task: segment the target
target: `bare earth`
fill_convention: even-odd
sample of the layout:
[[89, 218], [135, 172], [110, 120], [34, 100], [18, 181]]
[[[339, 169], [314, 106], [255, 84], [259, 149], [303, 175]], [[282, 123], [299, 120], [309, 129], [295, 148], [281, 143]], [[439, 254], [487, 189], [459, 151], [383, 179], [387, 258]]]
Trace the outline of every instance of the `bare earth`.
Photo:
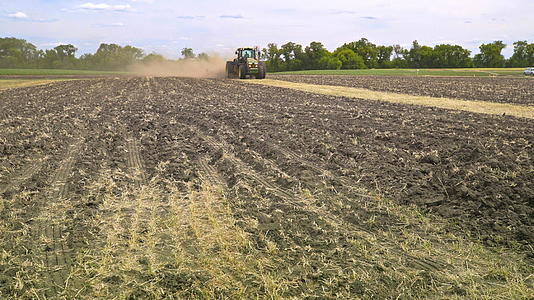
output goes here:
[[534, 79], [529, 77], [521, 78], [461, 77], [436, 77], [392, 76], [333, 76], [323, 75], [319, 76], [313, 75], [272, 75], [268, 77], [272, 79], [323, 85], [338, 85], [342, 86], [364, 88], [377, 91], [383, 91], [406, 94], [436, 97], [445, 97], [469, 100], [479, 100], [506, 103], [510, 103], [534, 106]]
[[[238, 298], [284, 299], [321, 298], [437, 298], [522, 299], [534, 294], [532, 243], [534, 228], [534, 172], [534, 123], [528, 119], [328, 96], [227, 80], [172, 78], [126, 78], [69, 81], [0, 92], [0, 299], [56, 298], [115, 299]], [[484, 98], [486, 94], [472, 92], [475, 99]]]

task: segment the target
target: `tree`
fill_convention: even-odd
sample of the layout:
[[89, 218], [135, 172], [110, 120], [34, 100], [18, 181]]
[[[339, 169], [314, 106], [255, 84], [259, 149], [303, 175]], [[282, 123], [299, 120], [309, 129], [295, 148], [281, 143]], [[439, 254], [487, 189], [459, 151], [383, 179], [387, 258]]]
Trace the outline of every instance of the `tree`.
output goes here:
[[399, 68], [406, 68], [408, 67], [408, 63], [406, 58], [408, 55], [408, 50], [405, 49], [401, 46], [397, 44], [393, 46], [393, 54], [392, 67]]
[[303, 69], [303, 65], [306, 60], [306, 56], [301, 45], [291, 42], [289, 42], [283, 45], [282, 45], [279, 51], [280, 54], [283, 59], [283, 63], [281, 69], [286, 70], [299, 70]]
[[323, 69], [321, 70], [328, 69], [337, 70], [341, 68], [342, 64], [342, 62], [336, 57], [330, 53], [328, 53], [318, 59], [317, 63], [318, 69]]
[[280, 66], [282, 62], [280, 56], [281, 58], [281, 54], [279, 49], [278, 48], [277, 44], [273, 43], [269, 43], [266, 49], [265, 47], [262, 51], [262, 55], [265, 60], [266, 58], [266, 66], [268, 70], [276, 72], [276, 71], [280, 71]]
[[434, 61], [434, 55], [433, 48], [428, 46], [422, 46], [419, 51], [420, 63], [420, 67], [423, 68], [430, 68], [435, 66]]
[[203, 60], [207, 60], [205, 61], [209, 60], [209, 56], [208, 54], [203, 52], [204, 53], [200, 53], [198, 56], [198, 59]]
[[143, 50], [132, 46], [127, 45], [119, 49], [119, 59], [120, 65], [124, 66], [128, 66], [136, 62], [144, 57], [144, 53]]
[[59, 62], [60, 62], [58, 54], [56, 50], [55, 49], [51, 49], [49, 50], [45, 50], [42, 60], [43, 60], [43, 66], [46, 68], [59, 68]]
[[309, 46], [305, 47], [306, 60], [304, 63], [304, 69], [322, 69], [326, 65], [334, 62], [330, 59], [326, 58], [321, 61], [322, 58], [327, 56], [330, 54], [326, 48], [324, 47], [322, 43], [318, 42], [311, 42]]
[[195, 55], [192, 48], [183, 48], [181, 52], [181, 55], [186, 59], [191, 59], [195, 58]]
[[505, 67], [505, 59], [501, 52], [506, 46], [502, 41], [496, 41], [488, 44], [482, 44], [479, 48], [481, 53], [475, 55], [474, 62], [477, 67], [487, 67], [491, 68], [500, 67]]
[[299, 45], [292, 42], [289, 42], [281, 46], [280, 53], [283, 58], [286, 62], [296, 58], [296, 54], [297, 53], [294, 53], [299, 51], [302, 52], [302, 46]]
[[340, 48], [334, 52], [335, 57], [337, 57], [342, 64], [341, 67], [343, 69], [367, 69], [367, 67], [364, 62], [363, 58], [350, 49]]
[[82, 69], [96, 69], [95, 64], [94, 54], [82, 54], [78, 60], [78, 66]]
[[0, 38], [0, 67], [32, 67], [36, 66], [41, 53], [37, 49], [34, 45], [22, 39], [12, 38]]
[[472, 52], [458, 45], [441, 44], [434, 47], [434, 66], [442, 68], [464, 68], [473, 67], [473, 62], [470, 56]]
[[528, 61], [528, 65], [530, 66], [534, 66], [534, 43], [532, 43], [527, 46]]
[[57, 53], [59, 58], [75, 57], [75, 54], [78, 49], [74, 46], [70, 44], [66, 45], [60, 45], [54, 48], [54, 49]]
[[152, 53], [148, 55], [144, 57], [143, 57], [141, 61], [145, 64], [160, 63], [161, 63], [165, 62], [165, 58], [161, 55], [153, 53]]
[[56, 67], [59, 68], [72, 68], [76, 67], [77, 63], [77, 61], [75, 57], [75, 54], [78, 49], [74, 46], [70, 44], [66, 45], [60, 45], [56, 47], [53, 49], [56, 53], [57, 62], [55, 62]]
[[102, 43], [99, 47], [94, 55], [93, 59], [94, 67], [98, 69], [113, 69], [119, 66], [117, 59], [120, 51], [121, 46], [114, 44], [110, 44]]
[[527, 41], [518, 41], [513, 44], [514, 46], [514, 53], [510, 58], [507, 65], [511, 67], [526, 67], [530, 66], [534, 64], [534, 44], [528, 44]]
[[109, 70], [118, 70], [126, 68], [128, 66], [133, 64], [138, 61], [144, 57], [144, 53], [141, 49], [128, 45], [123, 47], [119, 45], [115, 44], [108, 44], [102, 43], [95, 54], [92, 58], [92, 62], [94, 63], [94, 67], [98, 69]]
[[392, 65], [391, 58], [393, 51], [393, 46], [378, 46], [376, 47], [377, 51], [377, 63], [379, 68], [390, 68]]
[[378, 51], [376, 45], [370, 42], [366, 38], [362, 38], [355, 42], [347, 43], [339, 48], [345, 48], [351, 50], [363, 58], [365, 65], [369, 68], [374, 68], [378, 67], [378, 63], [377, 59], [378, 55]]
[[[357, 41], [344, 44], [332, 53], [327, 50], [322, 43], [314, 41], [304, 48], [298, 44], [290, 41], [279, 48], [275, 43], [268, 44], [266, 48], [262, 49], [261, 56], [266, 62], [267, 68], [271, 71], [318, 69], [335, 69], [392, 68], [427, 68], [434, 67], [451, 68], [486, 67], [519, 67], [534, 66], [534, 44], [526, 41], [518, 41], [514, 43], [514, 53], [507, 61], [501, 53], [506, 46], [502, 41], [496, 41], [492, 43], [480, 45], [480, 52], [472, 59], [470, 51], [459, 45], [442, 44], [431, 47], [419, 44], [417, 40], [413, 41], [411, 48], [406, 49], [399, 45], [388, 46], [382, 45], [375, 45], [364, 37]], [[12, 38], [0, 38], [0, 67], [9, 68], [74, 68], [104, 70], [125, 70], [131, 65], [138, 62], [149, 63], [166, 61], [165, 57], [154, 53], [145, 56], [143, 50], [129, 45], [125, 46], [102, 43], [94, 54], [85, 54], [76, 59], [77, 48], [71, 44], [60, 45], [52, 49], [44, 50], [39, 50], [32, 44], [22, 39]], [[192, 48], [183, 48], [181, 53], [185, 59], [209, 60], [209, 55], [201, 52], [196, 58]]]
[[409, 67], [414, 68], [429, 68], [434, 66], [434, 57], [433, 48], [426, 46], [421, 46], [416, 39], [412, 44], [412, 48], [406, 53], [407, 62]]

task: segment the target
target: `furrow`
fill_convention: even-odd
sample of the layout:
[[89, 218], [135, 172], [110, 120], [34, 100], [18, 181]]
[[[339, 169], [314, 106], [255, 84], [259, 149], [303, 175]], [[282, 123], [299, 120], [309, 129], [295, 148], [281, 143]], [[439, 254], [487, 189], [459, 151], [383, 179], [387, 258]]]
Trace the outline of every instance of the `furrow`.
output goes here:
[[81, 138], [67, 150], [66, 158], [60, 164], [60, 166], [52, 178], [50, 185], [51, 189], [46, 196], [44, 206], [40, 214], [37, 218], [37, 236], [34, 242], [40, 243], [33, 249], [38, 252], [34, 254], [37, 260], [40, 256], [44, 260], [46, 267], [44, 274], [50, 284], [52, 295], [57, 295], [57, 292], [63, 289], [72, 265], [71, 251], [68, 248], [66, 238], [61, 229], [67, 220], [66, 213], [74, 207], [68, 196], [68, 188], [67, 181], [70, 176], [85, 139]]
[[135, 181], [137, 185], [141, 185], [142, 183], [146, 182], [146, 177], [144, 171], [143, 163], [139, 153], [139, 148], [137, 140], [131, 136], [126, 137], [127, 146], [126, 144], [127, 154], [127, 163], [130, 174]]
[[226, 186], [226, 184], [215, 169], [214, 167], [209, 164], [209, 160], [205, 157], [203, 157], [198, 160], [198, 165], [200, 168], [200, 175], [203, 180], [215, 185]]
[[250, 166], [238, 158], [233, 155], [230, 146], [224, 142], [217, 141], [213, 137], [203, 134], [198, 128], [193, 129], [200, 134], [201, 138], [205, 140], [208, 145], [215, 149], [222, 150], [225, 154], [226, 158], [230, 161], [237, 167], [241, 170], [241, 172], [261, 185], [269, 192], [273, 193], [282, 198], [287, 199], [292, 199], [295, 197], [292, 193], [285, 190], [279, 187], [272, 183], [267, 179], [263, 176], [258, 173]]
[[42, 167], [44, 163], [48, 160], [48, 156], [40, 157], [35, 159], [30, 162], [19, 171], [18, 174], [16, 172], [13, 176], [13, 179], [3, 187], [0, 187], [0, 194], [18, 189], [22, 185], [28, 180], [34, 176]]

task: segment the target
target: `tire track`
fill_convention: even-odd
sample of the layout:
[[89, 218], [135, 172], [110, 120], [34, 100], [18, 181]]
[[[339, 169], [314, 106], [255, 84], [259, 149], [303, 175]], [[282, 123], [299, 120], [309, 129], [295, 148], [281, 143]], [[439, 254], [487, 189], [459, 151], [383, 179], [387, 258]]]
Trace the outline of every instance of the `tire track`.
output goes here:
[[[268, 179], [261, 175], [245, 162], [233, 155], [234, 151], [233, 146], [222, 140], [218, 140], [212, 136], [207, 135], [197, 126], [183, 124], [200, 136], [210, 148], [223, 151], [225, 158], [239, 169], [240, 173], [262, 186], [269, 192], [282, 199], [287, 203], [290, 203], [297, 207], [322, 219], [332, 227], [340, 229], [348, 236], [365, 236], [372, 240], [377, 238], [374, 232], [363, 224], [360, 226], [352, 222], [348, 222], [342, 217], [333, 213], [326, 207], [315, 203], [311, 203], [288, 190], [277, 186]], [[357, 193], [363, 189], [354, 185], [359, 181], [340, 176], [336, 176], [321, 163], [319, 165], [310, 162], [293, 151], [289, 149], [282, 148], [274, 144], [270, 144], [266, 147], [271, 147], [289, 159], [297, 162], [309, 169], [315, 172], [322, 177], [327, 177], [340, 183], [351, 191], [351, 195], [373, 200], [375, 198], [369, 194]], [[410, 255], [406, 252], [398, 248], [397, 244], [392, 243], [388, 240], [380, 239], [379, 243], [385, 247], [391, 252], [403, 257], [406, 264], [413, 268], [421, 270], [432, 271], [441, 270], [450, 266], [443, 262], [437, 262], [428, 258], [420, 258]], [[247, 148], [245, 151], [250, 152], [256, 158], [261, 157], [259, 160], [267, 167], [274, 171], [283, 175], [272, 161], [264, 158], [259, 155], [255, 155], [255, 151], [250, 151]], [[353, 200], [339, 194], [338, 197], [348, 200]], [[225, 128], [225, 124], [218, 124], [219, 128]]]
[[450, 265], [440, 262], [426, 258], [419, 258], [409, 255], [405, 253], [400, 253], [400, 251], [396, 251], [396, 253], [400, 255], [401, 254], [403, 255], [408, 265], [415, 269], [423, 270], [427, 271], [434, 272], [440, 271], [447, 268], [450, 268]]
[[[336, 176], [328, 170], [320, 168], [303, 158], [301, 156], [289, 149], [282, 148], [275, 144], [271, 144], [271, 147], [277, 150], [289, 158], [294, 160], [311, 169], [318, 173], [337, 180], [345, 186], [351, 189], [355, 188], [353, 183], [348, 179], [338, 176]], [[389, 245], [390, 251], [394, 252], [400, 256], [404, 257], [408, 265], [416, 269], [431, 271], [439, 271], [450, 266], [448, 264], [439, 262], [426, 258], [420, 258], [409, 255], [405, 252], [400, 251], [390, 246], [394, 245], [384, 242]], [[334, 222], [340, 222], [341, 226], [350, 228], [354, 226], [356, 230], [362, 231], [367, 233], [371, 233], [368, 229], [346, 222], [330, 212], [323, 209], [319, 209], [318, 213], [326, 215], [327, 214], [334, 216]], [[352, 192], [351, 194], [366, 198], [373, 198], [372, 196], [360, 193], [356, 193]]]
[[[268, 146], [284, 155], [289, 159], [293, 160], [310, 169], [314, 171], [320, 175], [318, 176], [326, 177], [337, 181], [348, 188], [351, 189], [355, 188], [354, 184], [359, 182], [359, 179], [354, 183], [353, 180], [347, 178], [343, 176], [338, 176], [334, 175], [331, 171], [327, 170], [325, 166], [318, 162], [313, 163], [303, 158], [299, 155], [293, 151], [289, 149], [280, 147], [280, 146], [273, 143]], [[371, 196], [359, 193], [357, 195], [362, 197], [371, 198]]]
[[[364, 226], [360, 226], [346, 221], [341, 217], [333, 213], [323, 206], [318, 206], [284, 188], [279, 187], [261, 175], [245, 162], [231, 154], [231, 146], [224, 141], [218, 141], [214, 137], [204, 134], [200, 129], [193, 126], [188, 127], [195, 132], [212, 148], [223, 151], [226, 158], [240, 170], [240, 172], [262, 186], [269, 192], [300, 209], [321, 219], [334, 228], [336, 228], [345, 235], [349, 236], [360, 235], [371, 236], [371, 239], [376, 239], [375, 234], [369, 229]], [[438, 262], [428, 258], [419, 258], [408, 254], [402, 250], [398, 250], [396, 245], [384, 240], [376, 240], [385, 246], [392, 252], [404, 257], [406, 264], [415, 269], [435, 272], [449, 267], [449, 265], [443, 262]], [[308, 162], [289, 149], [285, 150], [277, 147], [279, 151], [300, 162], [323, 174], [333, 176], [328, 170], [324, 170], [312, 165]], [[367, 198], [373, 198], [372, 196], [364, 194], [355, 194]], [[265, 164], [268, 168], [274, 164]], [[275, 171], [277, 168], [271, 169]]]
[[64, 232], [65, 225], [68, 221], [66, 213], [73, 209], [73, 203], [68, 197], [68, 186], [67, 182], [70, 177], [75, 164], [80, 154], [82, 148], [85, 142], [85, 138], [79, 138], [75, 143], [70, 145], [64, 159], [59, 163], [59, 167], [52, 177], [49, 183], [49, 189], [45, 194], [44, 205], [39, 215], [36, 219], [34, 241], [38, 244], [32, 249], [35, 251], [34, 255], [38, 261], [40, 260], [44, 266], [43, 275], [49, 289], [46, 290], [46, 295], [51, 297], [56, 296], [65, 289], [67, 284], [77, 284], [74, 282], [68, 282], [70, 272], [72, 267], [73, 259], [72, 254], [73, 250], [69, 248], [68, 244], [69, 234]]
[[18, 188], [28, 180], [33, 177], [36, 173], [40, 171], [42, 167], [49, 157], [45, 156], [43, 157], [39, 157], [32, 160], [23, 167], [18, 171], [14, 172], [13, 177], [6, 185], [0, 188], [0, 194], [18, 189]]
[[[284, 188], [278, 186], [269, 179], [263, 176], [256, 171], [248, 164], [232, 154], [232, 147], [224, 141], [217, 141], [214, 137], [204, 134], [198, 127], [191, 125], [187, 125], [191, 130], [199, 135], [199, 137], [205, 141], [207, 145], [216, 150], [223, 151], [225, 158], [239, 169], [242, 174], [251, 179], [260, 185], [263, 186], [266, 191], [277, 196], [282, 199], [299, 207], [302, 207], [304, 203], [299, 198], [299, 197], [292, 192]], [[267, 165], [274, 165], [272, 163]]]
[[[318, 167], [300, 156], [296, 153], [289, 149], [282, 148], [275, 144], [271, 144], [272, 147], [289, 158], [299, 162], [306, 167], [315, 171], [319, 174], [321, 174], [330, 178], [335, 179], [351, 190], [357, 187], [350, 180], [346, 178], [338, 176], [334, 176], [334, 174], [328, 170]], [[390, 251], [394, 252], [400, 256], [404, 257], [407, 264], [416, 269], [431, 271], [439, 271], [450, 266], [448, 264], [439, 262], [426, 258], [420, 258], [409, 255], [405, 252], [393, 248], [394, 245], [382, 240], [383, 243], [388, 244]], [[361, 231], [372, 235], [371, 231], [364, 227], [347, 222], [338, 216], [333, 214], [329, 211], [322, 208], [314, 209], [319, 215], [328, 216], [329, 220], [330, 221], [338, 224], [344, 228], [352, 228], [356, 231]], [[352, 195], [354, 195], [365, 198], [374, 198], [370, 195], [351, 192]], [[356, 189], [361, 190], [361, 187]]]
[[144, 164], [140, 156], [139, 151], [139, 142], [133, 136], [129, 135], [126, 138], [127, 165], [129, 172], [130, 176], [134, 179], [134, 181], [139, 188], [143, 183], [145, 183], [147, 179], [144, 170]]
[[200, 176], [201, 180], [205, 181], [213, 185], [217, 185], [225, 187], [227, 187], [227, 185], [215, 168], [211, 165], [210, 164], [209, 159], [205, 157], [201, 157], [198, 161], [198, 165], [200, 169]]
[[[169, 204], [160, 188], [158, 178], [148, 178], [144, 161], [140, 153], [141, 146], [138, 140], [130, 134], [126, 134], [126, 158], [128, 177], [133, 178], [135, 187], [132, 189], [125, 186], [125, 192], [131, 195], [132, 200], [126, 203], [116, 204], [120, 209], [117, 213], [117, 218], [125, 221], [122, 227], [123, 235], [130, 238], [130, 247], [125, 251], [143, 259], [150, 258], [148, 260], [152, 266], [157, 266], [161, 264], [169, 263], [169, 254], [173, 252], [169, 247], [170, 236], [163, 229], [159, 228], [161, 221], [168, 218], [169, 210]], [[138, 245], [134, 247], [131, 245]]]
[[242, 173], [252, 179], [256, 182], [264, 187], [267, 191], [287, 200], [294, 201], [294, 194], [283, 189], [270, 182], [270, 181], [263, 176], [258, 173], [250, 166], [232, 154], [232, 150], [230, 145], [223, 141], [218, 141], [214, 138], [201, 132], [200, 129], [193, 126], [189, 126], [193, 131], [198, 133], [201, 138], [212, 148], [222, 150], [227, 159], [237, 167], [239, 168]]

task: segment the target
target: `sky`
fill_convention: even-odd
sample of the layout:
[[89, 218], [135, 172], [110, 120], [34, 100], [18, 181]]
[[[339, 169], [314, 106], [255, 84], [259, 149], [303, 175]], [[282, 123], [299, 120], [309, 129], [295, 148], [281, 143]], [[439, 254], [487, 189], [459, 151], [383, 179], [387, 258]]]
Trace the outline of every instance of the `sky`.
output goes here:
[[257, 46], [263, 47], [272, 42], [281, 45], [290, 41], [305, 45], [313, 41], [320, 41], [331, 51], [344, 43], [358, 40], [363, 36], [375, 44], [388, 45], [399, 44], [409, 48], [412, 41], [417, 40], [422, 44], [432, 46], [442, 43], [459, 44], [477, 54], [479, 44], [502, 39], [508, 46], [502, 53], [509, 58], [513, 51], [513, 42], [520, 40], [534, 41], [534, 27], [531, 16], [534, 9], [534, 0], [448, 0], [434, 1], [412, 0], [393, 1], [387, 0], [364, 0], [293, 1], [283, 0], [254, 1], [228, 0], [224, 1], [208, 0], [184, 1], [156, 0], [72, 0], [0, 0], [0, 37], [22, 37], [42, 49], [52, 48], [60, 44], [73, 44], [79, 49], [77, 55], [95, 52], [101, 42], [135, 46], [144, 49], [146, 53], [159, 53], [171, 58], [180, 57], [180, 50], [186, 47], [193, 48], [196, 53], [205, 52], [229, 55], [239, 46]]

